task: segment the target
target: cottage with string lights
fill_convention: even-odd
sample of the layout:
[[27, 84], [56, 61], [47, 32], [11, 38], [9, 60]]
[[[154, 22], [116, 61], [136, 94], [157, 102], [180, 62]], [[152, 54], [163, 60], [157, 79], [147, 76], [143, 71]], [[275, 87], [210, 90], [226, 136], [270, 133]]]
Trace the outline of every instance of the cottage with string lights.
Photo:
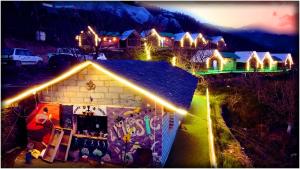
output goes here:
[[19, 94], [2, 102], [2, 108], [8, 110], [19, 109], [27, 105], [32, 105], [31, 112], [27, 119], [26, 124], [28, 139], [43, 143], [46, 148], [40, 152], [43, 160], [52, 163], [58, 160], [63, 161], [85, 159], [93, 159], [100, 161], [131, 166], [155, 167], [164, 166], [170, 151], [182, 118], [187, 115], [193, 95], [197, 85], [197, 78], [181, 69], [164, 62], [124, 61], [101, 61], [95, 62], [87, 61], [79, 64], [51, 80], [30, 88]]

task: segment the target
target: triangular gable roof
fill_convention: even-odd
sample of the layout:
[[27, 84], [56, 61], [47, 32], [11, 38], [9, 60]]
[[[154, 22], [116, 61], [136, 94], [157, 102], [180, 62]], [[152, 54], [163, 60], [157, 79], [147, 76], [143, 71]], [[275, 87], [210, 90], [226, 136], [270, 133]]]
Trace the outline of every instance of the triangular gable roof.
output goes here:
[[150, 35], [151, 35], [152, 32], [156, 34], [156, 35], [160, 37], [160, 36], [156, 30], [157, 29], [153, 28], [151, 29], [142, 31], [141, 33], [141, 37], [144, 38]]
[[[182, 114], [186, 114], [188, 109], [197, 85], [197, 78], [179, 68], [170, 65], [164, 62], [154, 62], [132, 61], [98, 61], [97, 63], [89, 61], [77, 65], [68, 71], [57, 77], [36, 87], [31, 88], [20, 94], [10, 99], [5, 100], [2, 104], [4, 106], [8, 106], [16, 101], [21, 100], [29, 96], [59, 82], [77, 73], [86, 67], [90, 65], [94, 66], [98, 70], [104, 73], [127, 86], [136, 90], [147, 97], [158, 102], [169, 109]], [[120, 75], [125, 77], [118, 76]]]
[[138, 32], [134, 29], [130, 29], [132, 30], [128, 30], [122, 33], [121, 37], [120, 35], [120, 40], [125, 40], [133, 33], [137, 33], [138, 35]]
[[193, 38], [192, 38], [190, 33], [188, 32], [182, 32], [180, 33], [174, 34], [174, 41], [180, 41], [183, 37], [184, 39], [185, 34], [186, 35], [189, 37], [190, 41], [193, 41]]
[[277, 61], [281, 62], [285, 62], [285, 61], [290, 55], [290, 53], [271, 53], [272, 58], [276, 58], [277, 60]]
[[145, 30], [141, 32], [141, 37], [144, 38], [150, 35], [151, 33], [151, 29], [147, 30]]
[[212, 37], [207, 37], [210, 41], [211, 42], [215, 44], [216, 44], [221, 41], [224, 41], [224, 38], [221, 36], [210, 36]]
[[187, 32], [180, 32], [182, 33], [178, 33], [174, 34], [174, 39], [175, 41], [179, 41], [183, 38], [186, 33]]
[[258, 56], [261, 61], [263, 60], [265, 56], [269, 54], [269, 52], [256, 52]]
[[246, 63], [249, 58], [255, 53], [253, 52], [257, 53], [254, 51], [236, 51], [235, 53], [239, 58], [238, 57], [237, 62]]
[[195, 41], [198, 36], [199, 36], [203, 37], [201, 33], [192, 33], [191, 36], [194, 41]]

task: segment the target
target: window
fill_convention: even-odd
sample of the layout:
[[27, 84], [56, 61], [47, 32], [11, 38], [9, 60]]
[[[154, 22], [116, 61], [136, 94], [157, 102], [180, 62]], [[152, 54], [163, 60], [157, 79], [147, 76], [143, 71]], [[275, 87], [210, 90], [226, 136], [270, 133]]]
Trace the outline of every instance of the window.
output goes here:
[[18, 55], [27, 55], [28, 50], [17, 49], [15, 54]]

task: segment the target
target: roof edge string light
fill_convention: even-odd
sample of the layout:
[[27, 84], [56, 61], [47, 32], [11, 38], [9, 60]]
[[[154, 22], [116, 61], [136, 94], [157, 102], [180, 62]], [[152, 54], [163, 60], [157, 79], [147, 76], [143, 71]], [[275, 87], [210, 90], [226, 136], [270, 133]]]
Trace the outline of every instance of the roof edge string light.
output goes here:
[[136, 85], [133, 83], [120, 76], [117, 75], [101, 66], [92, 62], [91, 63], [95, 68], [104, 73], [108, 75], [118, 81], [141, 93], [146, 96], [156, 101], [164, 106], [169, 109], [175, 111], [180, 114], [185, 115], [187, 114], [187, 111], [183, 109], [177, 107], [171, 103], [148, 91], [137, 85]]
[[119, 76], [96, 63], [90, 61], [86, 61], [86, 62], [80, 64], [72, 68], [68, 71], [57, 77], [47, 82], [35, 87], [29, 89], [9, 99], [5, 100], [2, 102], [2, 106], [8, 106], [16, 102], [28, 97], [37, 92], [42, 90], [63, 80], [78, 72], [84, 68], [90, 65], [91, 65], [98, 70], [103, 73], [122, 83], [135, 90], [139, 92], [147, 97], [156, 101], [167, 108], [176, 112], [180, 114], [185, 115], [189, 112], [181, 108], [176, 107], [176, 106], [164, 99], [158, 96], [139, 86], [131, 82], [120, 76]]
[[87, 60], [87, 62], [82, 63], [72, 68], [65, 73], [47, 82], [35, 87], [33, 87], [21, 93], [16, 95], [16, 96], [3, 101], [2, 104], [3, 107], [8, 106], [15, 102], [19, 101], [34, 94], [43, 89], [47, 88], [47, 87], [57, 83], [69, 77], [75, 73], [79, 71], [89, 65], [90, 64]]

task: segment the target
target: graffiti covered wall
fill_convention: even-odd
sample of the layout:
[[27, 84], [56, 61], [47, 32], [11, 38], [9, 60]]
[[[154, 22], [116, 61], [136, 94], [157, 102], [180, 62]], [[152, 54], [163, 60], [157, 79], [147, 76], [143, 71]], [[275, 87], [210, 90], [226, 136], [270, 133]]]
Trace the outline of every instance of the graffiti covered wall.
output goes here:
[[[137, 155], [137, 149], [142, 148], [148, 150], [152, 152], [152, 161], [154, 166], [160, 166], [161, 162], [160, 163], [162, 153], [161, 149], [162, 133], [162, 124], [161, 109], [155, 108], [155, 106], [148, 106], [149, 107], [141, 108], [125, 108], [109, 107], [107, 108], [108, 120], [108, 137], [109, 149], [112, 161], [115, 162], [120, 163], [124, 162], [125, 148], [126, 150], [126, 154], [125, 159], [127, 164], [133, 163], [135, 158]], [[130, 135], [130, 141], [126, 144], [124, 141], [124, 136], [127, 136]]]

